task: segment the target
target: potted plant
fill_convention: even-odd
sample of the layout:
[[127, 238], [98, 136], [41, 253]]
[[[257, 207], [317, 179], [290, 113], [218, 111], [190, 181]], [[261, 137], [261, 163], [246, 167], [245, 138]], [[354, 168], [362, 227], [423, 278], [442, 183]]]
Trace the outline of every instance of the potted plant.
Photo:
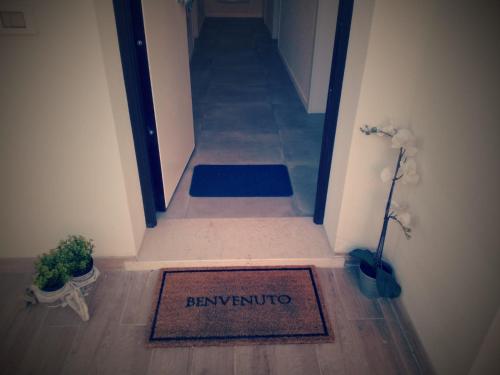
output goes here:
[[415, 145], [415, 138], [409, 129], [396, 129], [390, 126], [381, 128], [377, 127], [370, 127], [366, 125], [360, 129], [366, 135], [374, 134], [391, 139], [392, 147], [398, 150], [397, 162], [394, 168], [387, 167], [382, 170], [381, 175], [382, 182], [390, 182], [390, 188], [384, 214], [382, 228], [377, 248], [374, 252], [367, 249], [353, 249], [349, 254], [359, 260], [359, 283], [361, 291], [369, 298], [382, 297], [396, 298], [401, 294], [401, 288], [396, 280], [392, 266], [383, 259], [384, 246], [389, 224], [391, 220], [399, 225], [407, 239], [411, 239], [410, 214], [392, 198], [397, 183], [410, 184], [416, 184], [420, 180], [416, 170], [416, 163], [414, 157], [417, 152]]
[[35, 263], [36, 274], [34, 284], [39, 288], [41, 292], [52, 293], [62, 290], [70, 277], [68, 268], [61, 258], [60, 253], [53, 249], [50, 253], [41, 255]]
[[96, 281], [100, 274], [98, 269], [94, 265], [92, 256], [93, 246], [93, 242], [82, 236], [77, 236], [73, 235], [60, 242], [57, 248], [39, 257], [35, 264], [36, 274], [34, 280], [34, 284], [26, 289], [25, 300], [29, 303], [48, 303], [53, 304], [53, 307], [59, 306], [64, 307], [68, 305], [85, 321], [89, 320], [88, 309], [83, 296], [87, 295], [91, 284]]
[[94, 246], [93, 241], [80, 235], [70, 235], [64, 240], [60, 241], [57, 251], [60, 255], [64, 263], [67, 266], [72, 282], [77, 284], [77, 286], [81, 286], [83, 285], [78, 285], [85, 282], [93, 276], [95, 269], [92, 254]]

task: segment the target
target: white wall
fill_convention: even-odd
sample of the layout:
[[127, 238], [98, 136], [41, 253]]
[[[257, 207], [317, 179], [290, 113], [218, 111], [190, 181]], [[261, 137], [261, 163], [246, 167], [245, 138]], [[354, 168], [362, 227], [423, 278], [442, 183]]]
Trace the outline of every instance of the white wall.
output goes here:
[[158, 139], [163, 180], [165, 200], [168, 205], [192, 152], [194, 148], [194, 133], [191, 94], [186, 18], [184, 6], [174, 1], [143, 0], [142, 4], [148, 52], [149, 63]]
[[194, 0], [193, 3], [191, 12], [192, 14], [192, 34], [194, 39], [198, 39], [204, 21], [203, 2], [200, 0]]
[[274, 39], [278, 39], [279, 37], [280, 23], [280, 17], [282, 2], [282, 0], [273, 0], [273, 23], [272, 38]]
[[307, 108], [308, 104], [311, 81], [311, 72], [313, 63], [314, 41], [315, 35], [316, 15], [318, 4], [318, 0], [286, 0], [282, 2], [280, 17], [280, 27], [278, 45], [281, 55], [305, 108]]
[[272, 36], [273, 33], [274, 10], [274, 6], [275, 0], [264, 0], [263, 11], [263, 16], [264, 22], [269, 31]]
[[197, 37], [198, 37], [202, 30], [206, 15], [205, 11], [204, 4], [203, 0], [196, 0], [195, 2], [197, 6], [197, 10], [198, 16], [197, 15], [198, 21], [197, 23], [198, 25]]
[[[466, 2], [444, 1], [437, 3], [429, 0], [423, 2], [387, 0], [376, 0], [371, 18], [354, 13], [353, 36], [364, 32], [356, 29], [358, 20], [366, 19], [361, 28], [371, 27], [363, 74], [353, 78], [351, 68], [359, 71], [359, 67], [348, 67], [344, 83], [339, 130], [351, 146], [344, 146], [340, 155], [335, 151], [330, 192], [343, 181], [335, 181], [335, 169], [347, 160], [346, 176], [339, 205], [337, 195], [329, 196], [325, 228], [336, 251], [343, 252], [358, 246], [374, 247], [377, 243], [388, 186], [378, 181], [379, 170], [387, 163], [394, 163], [395, 153], [391, 152], [383, 139], [363, 136], [357, 129], [365, 123], [377, 124], [393, 118], [400, 125], [411, 127], [417, 136], [421, 151], [417, 158], [422, 179], [418, 186], [396, 191], [400, 200], [408, 201], [415, 216], [414, 239], [405, 241], [396, 227], [391, 226], [385, 254], [395, 265], [403, 290], [402, 299], [438, 373], [466, 374], [471, 368], [495, 316], [500, 302], [500, 256], [496, 234], [500, 220], [498, 209], [500, 205], [500, 179], [498, 175], [500, 155], [499, 141], [500, 137], [498, 99], [500, 52], [496, 46], [500, 28], [500, 3], [491, 1]], [[349, 48], [348, 65], [363, 47], [355, 42]], [[362, 78], [359, 96], [352, 93], [358, 78]]]
[[190, 17], [191, 21], [190, 26], [188, 23], [188, 41], [189, 55], [191, 59], [195, 48], [195, 44], [196, 40], [199, 36], [201, 29], [203, 25], [204, 19], [203, 9], [201, 0], [194, 0], [190, 12]]
[[279, 47], [282, 57], [307, 112], [312, 113], [325, 113], [326, 105], [335, 34], [338, 6], [339, 0], [282, 0], [279, 25]]
[[280, 18], [281, 0], [264, 0], [264, 21], [271, 35], [272, 39], [278, 39], [279, 33], [280, 22]]
[[326, 109], [329, 81], [332, 61], [334, 38], [335, 40], [336, 23], [338, 10], [339, 0], [319, 0], [318, 6], [314, 44], [313, 61], [311, 72], [310, 92], [308, 100], [308, 113], [324, 113]]
[[249, 0], [246, 2], [236, 2], [232, 3], [228, 2], [220, 2], [217, 0], [203, 0], [204, 4], [205, 13], [207, 17], [240, 17], [259, 18], [263, 16], [263, 0]]
[[186, 21], [187, 31], [188, 53], [190, 60], [194, 51], [195, 38], [194, 34], [194, 30], [196, 27], [195, 22], [196, 24], [196, 16], [193, 10], [194, 8], [189, 11], [186, 8]]
[[352, 137], [354, 132], [359, 130], [356, 124], [356, 115], [365, 68], [366, 57], [368, 48], [374, 4], [375, 0], [369, 0], [361, 2], [357, 0], [354, 4], [344, 77], [344, 82], [342, 90], [332, 162], [325, 210], [324, 225], [331, 244], [338, 253], [342, 247], [346, 252], [345, 244], [341, 243], [343, 238], [339, 238], [338, 228], [339, 224], [342, 204], [344, 196], [344, 186], [348, 168]]
[[0, 222], [0, 257], [24, 257], [37, 255], [55, 246], [60, 239], [71, 233], [80, 233], [96, 240], [96, 256], [134, 255], [140, 246], [145, 228], [144, 216], [116, 34], [112, 4], [88, 0], [70, 1], [47, 0], [43, 2], [32, 1], [37, 31], [35, 35], [15, 36], [0, 36], [0, 48], [2, 55], [0, 62], [0, 124], [0, 172], [2, 176]]

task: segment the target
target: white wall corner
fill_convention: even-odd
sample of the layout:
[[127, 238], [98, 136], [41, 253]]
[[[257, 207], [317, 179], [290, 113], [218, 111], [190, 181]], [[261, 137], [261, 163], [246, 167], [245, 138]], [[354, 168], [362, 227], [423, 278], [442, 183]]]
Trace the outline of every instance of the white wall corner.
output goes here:
[[360, 2], [355, 2], [353, 12], [349, 44], [337, 125], [337, 129], [330, 175], [324, 222], [325, 229], [331, 245], [337, 254], [346, 252], [349, 246], [343, 234], [338, 232], [347, 173], [349, 162], [351, 145], [354, 132], [358, 127], [356, 121], [358, 105], [366, 60], [372, 19], [374, 7], [374, 0]]
[[282, 61], [283, 62], [288, 73], [296, 90], [301, 101], [304, 106], [305, 109], [309, 108], [308, 107], [308, 100], [307, 96], [303, 90], [294, 72], [286, 58], [282, 52], [278, 47], [278, 51]]
[[114, 11], [111, 3], [99, 2], [96, 5], [96, 17], [106, 78], [112, 113], [114, 121], [117, 143], [121, 165], [120, 166], [126, 198], [127, 209], [130, 228], [129, 232], [122, 235], [131, 237], [131, 246], [129, 250], [123, 249], [123, 253], [119, 256], [137, 255], [143, 240], [146, 228], [144, 217], [144, 211], [134, 144], [126, 94], [125, 85], [118, 42], [118, 37], [114, 22]]
[[279, 52], [306, 111], [309, 106], [311, 72], [313, 61], [315, 30], [317, 9], [319, 0], [295, 0], [297, 1], [282, 2], [280, 13], [280, 24], [278, 46]]
[[273, 0], [273, 22], [272, 39], [276, 39], [275, 40], [279, 38], [280, 21], [281, 1], [282, 0]]
[[308, 113], [324, 113], [326, 109], [331, 68], [334, 42], [336, 29], [336, 24], [339, 0], [319, 0], [317, 9], [314, 42], [313, 60], [311, 70], [311, 76], [309, 94]]

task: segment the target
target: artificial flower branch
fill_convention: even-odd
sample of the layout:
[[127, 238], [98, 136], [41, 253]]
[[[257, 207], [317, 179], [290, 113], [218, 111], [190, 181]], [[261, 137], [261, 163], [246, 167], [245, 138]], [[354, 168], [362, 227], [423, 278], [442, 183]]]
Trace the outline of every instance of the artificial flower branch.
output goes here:
[[405, 226], [397, 217], [393, 215], [389, 215], [389, 219], [391, 219], [395, 221], [399, 224], [402, 229], [404, 234], [407, 239], [411, 239], [411, 228]]
[[[391, 185], [385, 209], [382, 228], [375, 256], [375, 266], [378, 268], [382, 267], [382, 257], [389, 221], [393, 220], [398, 223], [407, 239], [411, 239], [410, 216], [407, 212], [398, 212], [399, 205], [393, 200], [393, 196], [396, 184], [399, 180], [404, 184], [413, 184], [419, 182], [419, 177], [416, 171], [416, 161], [412, 158], [417, 152], [414, 135], [407, 129], [397, 129], [389, 126], [383, 128], [366, 126], [360, 128], [361, 132], [366, 135], [376, 134], [380, 136], [391, 138], [392, 147], [399, 149], [397, 161], [396, 165], [393, 171], [388, 167], [384, 168], [381, 173], [381, 178], [383, 182], [391, 182]], [[397, 209], [392, 209], [394, 205]]]
[[402, 158], [404, 154], [404, 149], [400, 148], [399, 154], [393, 178], [392, 179], [391, 187], [389, 193], [388, 199], [386, 205], [384, 216], [382, 229], [381, 234], [377, 248], [376, 253], [376, 266], [381, 268], [382, 264], [382, 257], [384, 246], [388, 225], [390, 218], [389, 212], [391, 206], [392, 198], [394, 191], [395, 185], [397, 181], [397, 175], [399, 171], [400, 167], [400, 163]]

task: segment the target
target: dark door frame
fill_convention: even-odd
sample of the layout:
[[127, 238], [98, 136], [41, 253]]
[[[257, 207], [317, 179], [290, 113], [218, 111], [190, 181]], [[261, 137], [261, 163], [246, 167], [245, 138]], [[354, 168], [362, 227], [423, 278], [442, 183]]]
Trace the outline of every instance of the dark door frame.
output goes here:
[[157, 225], [156, 211], [165, 211], [166, 207], [165, 202], [155, 119], [144, 28], [141, 1], [137, 0], [113, 0], [118, 39], [132, 130], [144, 209], [145, 219], [147, 227], [153, 227]]
[[326, 112], [325, 117], [318, 177], [314, 216], [313, 219], [315, 224], [323, 224], [329, 183], [338, 118], [343, 81], [347, 55], [353, 10], [354, 0], [340, 0], [339, 4], [333, 53], [329, 86]]
[[[154, 113], [142, 13], [141, 0], [113, 0], [118, 37], [129, 110], [144, 207], [145, 218], [147, 227], [153, 227], [157, 225], [156, 211], [166, 211], [165, 202]], [[353, 10], [354, 0], [340, 0], [339, 4], [327, 102], [318, 175], [315, 208], [313, 220], [317, 224], [323, 224], [338, 118]]]

